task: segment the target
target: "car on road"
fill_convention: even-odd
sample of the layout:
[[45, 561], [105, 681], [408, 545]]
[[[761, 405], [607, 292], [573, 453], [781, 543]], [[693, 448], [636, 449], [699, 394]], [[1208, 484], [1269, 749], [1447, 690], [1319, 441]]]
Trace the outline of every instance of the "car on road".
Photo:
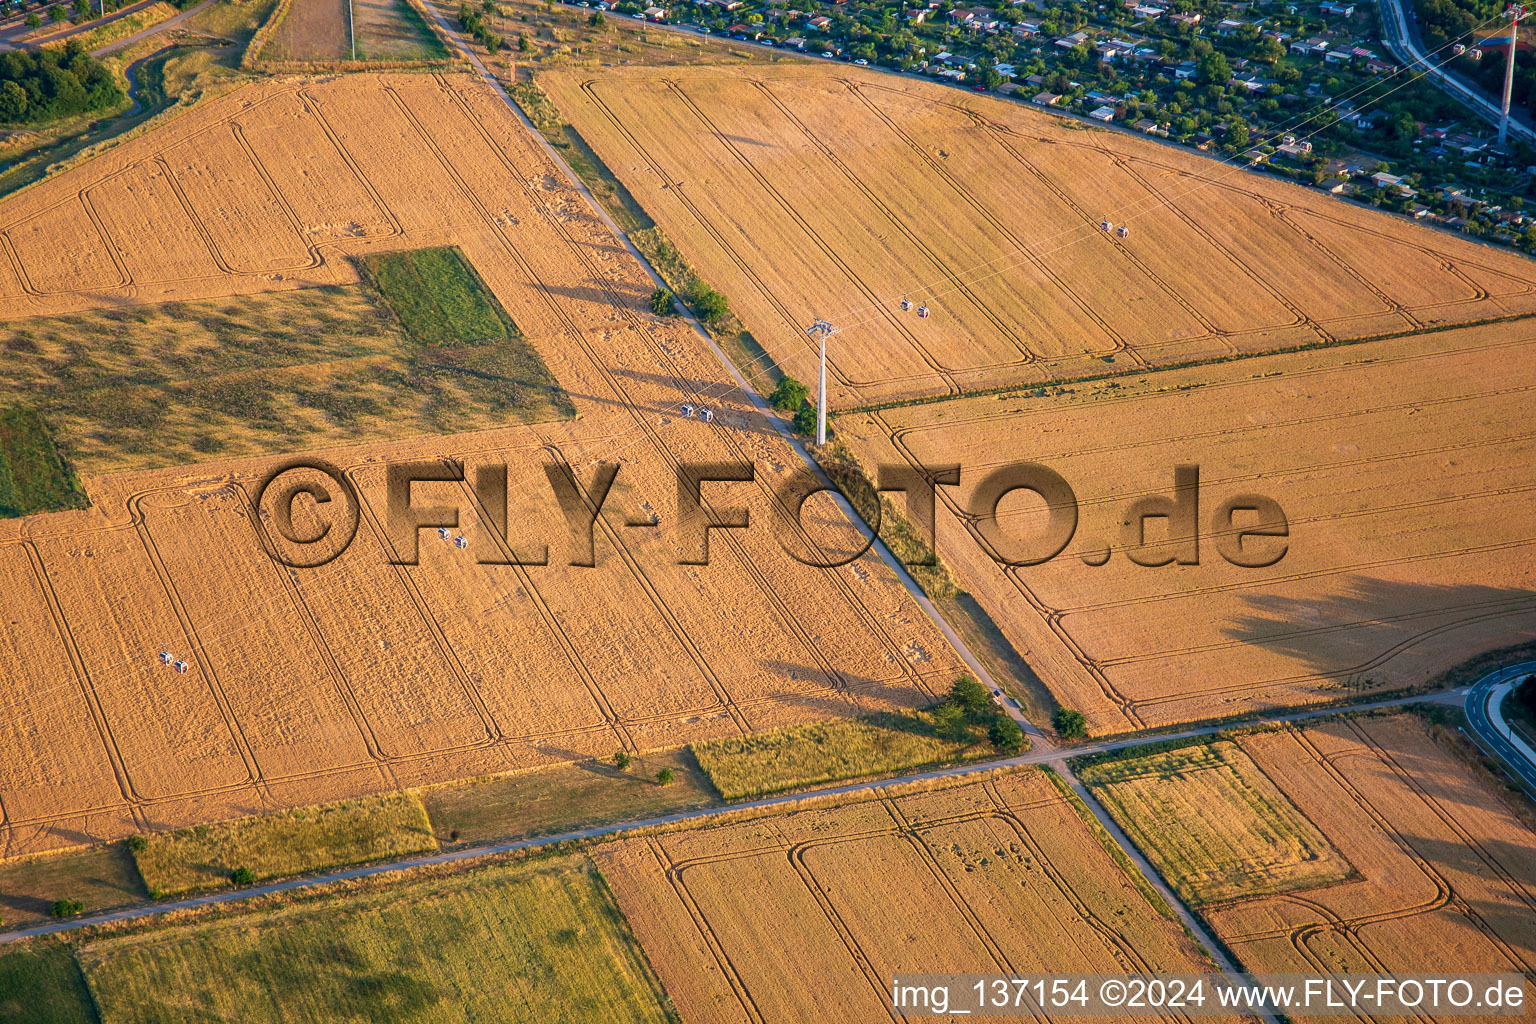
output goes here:
[[834, 54], [830, 51], [824, 51], [821, 53], [821, 57], [830, 59], [834, 57]]
[[855, 59], [854, 64], [858, 66], [868, 66], [869, 63], [867, 59], [860, 58], [856, 60]]

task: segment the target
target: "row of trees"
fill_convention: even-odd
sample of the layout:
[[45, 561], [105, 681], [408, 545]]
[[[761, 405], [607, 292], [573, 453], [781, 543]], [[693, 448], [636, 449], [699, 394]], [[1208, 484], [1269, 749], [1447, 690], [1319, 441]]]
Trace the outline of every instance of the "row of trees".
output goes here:
[[495, 55], [503, 44], [502, 37], [491, 30], [485, 19], [485, 15], [495, 13], [496, 8], [490, 0], [483, 0], [481, 7], [477, 9], [472, 7], [467, 3], [462, 3], [458, 11], [457, 19], [464, 30], [468, 32], [485, 47], [489, 54]]
[[78, 41], [72, 40], [63, 47], [30, 51], [13, 50], [0, 55], [0, 123], [35, 123], [110, 108], [125, 99], [122, 92], [105, 66], [86, 53]]

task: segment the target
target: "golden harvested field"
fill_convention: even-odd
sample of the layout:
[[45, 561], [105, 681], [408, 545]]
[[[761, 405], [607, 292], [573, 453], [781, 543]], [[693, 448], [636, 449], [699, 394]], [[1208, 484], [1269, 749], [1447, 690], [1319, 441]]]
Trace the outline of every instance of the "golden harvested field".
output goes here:
[[903, 972], [1193, 972], [1205, 963], [1177, 924], [1152, 907], [1042, 770], [1026, 769], [899, 795], [872, 796], [704, 828], [620, 841], [593, 852], [597, 862], [683, 1020], [699, 1024], [745, 1021], [886, 1020], [892, 974]]
[[[470, 76], [357, 76], [251, 85], [0, 205], [0, 303], [11, 331], [40, 315], [358, 282], [351, 256], [384, 250], [456, 245], [575, 404], [576, 418], [531, 424], [470, 422], [471, 433], [324, 448], [316, 453], [346, 472], [362, 495], [357, 541], [324, 568], [288, 571], [267, 558], [247, 505], [278, 454], [108, 475], [84, 474], [91, 509], [0, 522], [6, 689], [0, 708], [0, 855], [508, 770], [929, 703], [961, 671], [958, 657], [875, 555], [838, 569], [807, 568], [785, 554], [775, 539], [773, 491], [796, 457], [732, 392], [717, 361], [687, 328], [644, 311], [651, 284], [492, 92]], [[384, 461], [449, 459], [509, 466], [511, 541], [522, 553], [549, 544], [549, 566], [478, 565], [498, 547], [471, 510], [469, 484], [419, 485], [416, 500], [461, 504], [468, 551], [422, 531], [418, 566], [392, 566], [384, 529]], [[706, 501], [751, 509], [752, 529], [714, 533], [709, 566], [678, 565], [676, 464], [731, 459], [753, 461], [758, 482], [706, 485]], [[543, 471], [561, 461], [587, 482], [600, 461], [622, 467], [596, 531], [597, 568], [567, 565], [566, 528]], [[805, 523], [834, 540], [849, 533], [831, 505], [812, 499]], [[125, 199], [123, 181], [153, 181], [164, 203], [153, 209]], [[677, 417], [681, 401], [717, 407], [715, 424]], [[158, 663], [163, 649], [188, 662], [185, 675]], [[626, 527], [656, 515], [660, 530]]]
[[[1389, 973], [1424, 969], [1426, 951], [1433, 951], [1435, 967], [1448, 971], [1530, 971], [1536, 967], [1536, 847], [1531, 846], [1531, 814], [1436, 743], [1419, 718], [1402, 715], [1383, 718], [1355, 718], [1303, 729], [1256, 733], [1237, 738], [1237, 745], [1359, 873], [1353, 880], [1300, 892], [1239, 897], [1201, 911], [1249, 972], [1323, 971]], [[1137, 817], [1141, 828], [1171, 829], [1179, 826], [1172, 818], [1153, 814]]]
[[[1151, 142], [1067, 123], [1018, 104], [853, 69], [787, 65], [770, 67], [621, 68], [541, 74], [541, 87], [706, 280], [726, 294], [760, 344], [787, 373], [814, 380], [814, 353], [804, 330], [818, 316], [842, 328], [829, 350], [835, 407], [1052, 379], [1536, 312], [1536, 265], [1522, 258]], [[902, 295], [933, 308], [928, 320], [899, 310]], [[1126, 239], [1099, 230], [1103, 218], [1130, 228]]]
[[[835, 425], [864, 462], [961, 463], [962, 487], [942, 489], [938, 552], [1063, 705], [1085, 712], [1092, 731], [1107, 733], [1324, 701], [1421, 684], [1483, 651], [1536, 639], [1536, 582], [1531, 554], [1536, 535], [1530, 500], [1536, 485], [1536, 438], [1528, 413], [1536, 376], [1536, 324], [1493, 325], [1139, 376], [1051, 390], [953, 401], [836, 418]], [[999, 465], [1024, 460], [1041, 462], [1066, 478], [1080, 505], [1076, 535], [1058, 557], [1044, 564], [1009, 568], [990, 557], [966, 512], [980, 478]], [[1149, 494], [1173, 495], [1176, 464], [1199, 464], [1200, 564], [1151, 567], [1130, 562], [1121, 528], [1130, 502]], [[1278, 502], [1290, 526], [1284, 557], [1268, 568], [1239, 568], [1218, 555], [1211, 521], [1221, 501], [1254, 491]], [[999, 527], [1042, 554], [1043, 502], [1018, 491], [1000, 503]], [[1252, 537], [1244, 545], [1275, 553], [1274, 541]], [[1153, 519], [1147, 538], [1166, 536]]]
[[1350, 875], [1350, 866], [1236, 743], [1220, 740], [1170, 751], [1095, 765], [1079, 774], [1090, 785], [1186, 903], [1197, 906], [1257, 894], [1311, 888], [1339, 881]]

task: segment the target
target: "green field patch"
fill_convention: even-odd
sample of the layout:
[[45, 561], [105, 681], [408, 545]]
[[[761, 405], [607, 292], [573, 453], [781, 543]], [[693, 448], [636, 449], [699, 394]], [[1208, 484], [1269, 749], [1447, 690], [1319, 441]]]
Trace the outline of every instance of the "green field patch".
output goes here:
[[444, 247], [365, 256], [361, 262], [367, 273], [414, 341], [421, 345], [448, 346], [520, 336], [516, 326], [456, 248]]
[[215, 1020], [257, 1024], [323, 1020], [330, 1024], [493, 1021], [583, 1024], [673, 1022], [665, 996], [595, 868], [583, 854], [496, 866], [449, 877], [395, 885], [358, 895], [335, 896], [274, 911], [237, 914], [211, 921], [104, 940], [85, 946], [78, 955], [104, 1024], [187, 1024]]
[[43, 944], [0, 951], [0, 1024], [97, 1024], [84, 979], [69, 946], [61, 944]]
[[146, 836], [142, 847], [133, 854], [148, 891], [165, 896], [231, 884], [231, 875], [240, 868], [248, 869], [256, 880], [312, 873], [353, 864], [432, 851], [438, 848], [427, 814], [419, 798], [409, 793], [394, 793], [205, 825]]
[[800, 725], [779, 730], [697, 743], [692, 748], [698, 762], [725, 800], [750, 798], [844, 780], [885, 774], [996, 755], [983, 727], [968, 726], [960, 736], [942, 734], [931, 711], [883, 713], [866, 717]]
[[76, 476], [61, 456], [41, 415], [34, 410], [23, 407], [0, 408], [0, 517], [14, 517], [33, 513], [84, 507], [87, 503]]
[[1332, 884], [1353, 876], [1353, 866], [1235, 742], [1224, 739], [1136, 756], [1103, 760], [1080, 769], [1079, 776], [1162, 875], [1190, 906], [1203, 906], [1237, 898], [1299, 890]]

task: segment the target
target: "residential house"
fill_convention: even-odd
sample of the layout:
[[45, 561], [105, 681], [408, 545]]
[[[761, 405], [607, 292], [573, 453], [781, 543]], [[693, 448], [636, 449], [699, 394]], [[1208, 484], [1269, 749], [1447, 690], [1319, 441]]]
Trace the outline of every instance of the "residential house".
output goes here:
[[1176, 13], [1168, 15], [1168, 20], [1173, 23], [1192, 27], [1198, 25], [1202, 17], [1199, 13], [1190, 12], [1188, 13]]
[[1031, 102], [1037, 105], [1046, 106], [1057, 106], [1062, 100], [1062, 95], [1049, 92], [1040, 92], [1032, 97]]
[[1337, 17], [1348, 18], [1353, 16], [1355, 9], [1355, 5], [1341, 0], [1326, 0], [1319, 7], [1320, 13], [1326, 17]]
[[811, 18], [807, 23], [807, 26], [812, 29], [820, 31], [828, 31], [831, 24], [831, 19], [826, 16], [822, 15]]
[[1116, 112], [1114, 106], [1102, 105], [1091, 111], [1088, 115], [1094, 119], [1103, 122], [1113, 122]]

